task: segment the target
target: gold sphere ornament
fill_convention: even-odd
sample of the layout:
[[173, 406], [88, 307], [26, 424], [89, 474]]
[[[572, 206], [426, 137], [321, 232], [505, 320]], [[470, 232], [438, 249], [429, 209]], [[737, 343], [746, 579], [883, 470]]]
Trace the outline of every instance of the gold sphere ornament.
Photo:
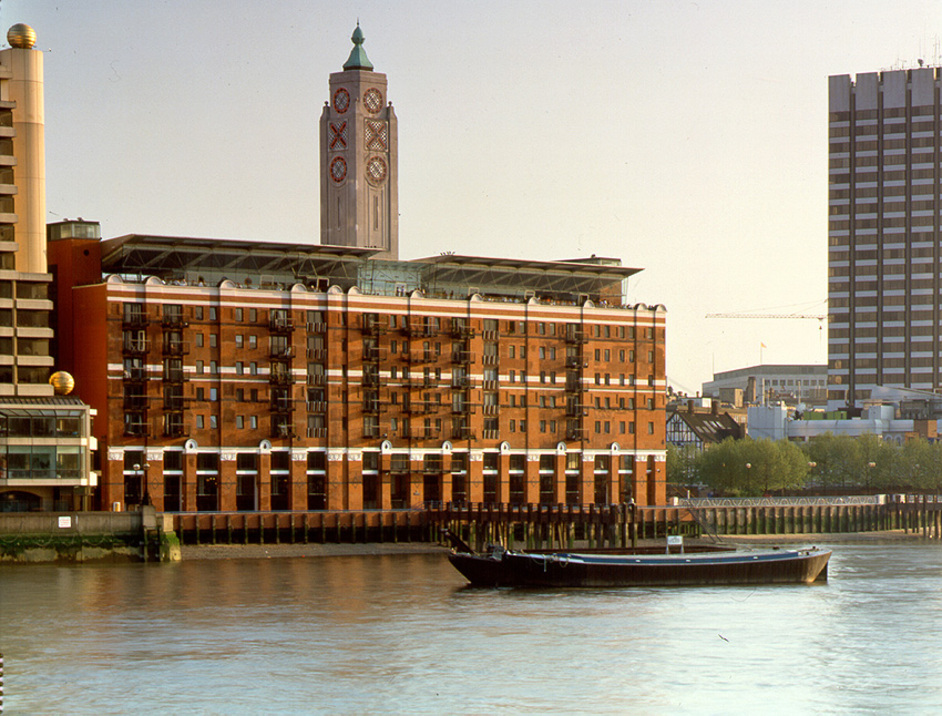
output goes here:
[[36, 40], [36, 34], [32, 27], [26, 24], [21, 23], [17, 23], [8, 30], [7, 36], [7, 40], [11, 47], [17, 48], [30, 49], [34, 47]]
[[49, 382], [54, 388], [56, 395], [68, 395], [73, 390], [75, 383], [73, 376], [69, 373], [64, 371], [58, 371], [50, 375]]

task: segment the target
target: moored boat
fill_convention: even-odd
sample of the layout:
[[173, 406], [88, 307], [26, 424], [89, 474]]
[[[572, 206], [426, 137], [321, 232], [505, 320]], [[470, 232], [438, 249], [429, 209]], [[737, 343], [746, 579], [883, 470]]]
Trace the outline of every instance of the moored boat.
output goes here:
[[457, 548], [448, 556], [452, 564], [473, 586], [506, 587], [588, 587], [667, 586], [789, 584], [809, 583], [826, 579], [830, 551], [813, 547], [806, 549], [777, 549], [659, 554], [608, 554], [593, 552], [521, 552], [496, 547], [483, 554]]

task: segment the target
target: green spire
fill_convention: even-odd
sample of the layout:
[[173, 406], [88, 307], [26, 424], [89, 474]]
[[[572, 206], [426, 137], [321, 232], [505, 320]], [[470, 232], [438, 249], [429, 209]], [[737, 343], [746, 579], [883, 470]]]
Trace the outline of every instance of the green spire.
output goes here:
[[347, 61], [343, 66], [343, 70], [362, 70], [373, 71], [373, 66], [366, 54], [362, 46], [365, 39], [364, 35], [358, 24], [351, 37], [354, 46]]

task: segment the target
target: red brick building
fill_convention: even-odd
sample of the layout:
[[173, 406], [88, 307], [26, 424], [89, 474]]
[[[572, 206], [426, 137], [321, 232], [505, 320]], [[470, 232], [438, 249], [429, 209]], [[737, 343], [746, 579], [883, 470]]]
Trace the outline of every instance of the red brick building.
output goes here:
[[49, 262], [56, 279], [58, 364], [75, 375], [78, 395], [98, 411], [95, 427], [101, 453], [100, 506], [123, 508], [149, 498], [160, 511], [199, 511], [347, 509], [414, 507], [428, 501], [605, 504], [634, 499], [639, 505], [665, 503], [665, 309], [625, 302], [627, 278], [638, 271], [609, 259], [542, 262], [446, 255], [407, 262], [372, 258], [378, 251], [353, 247], [293, 245], [132, 235], [107, 241], [71, 237], [91, 234], [88, 221], [50, 225]]

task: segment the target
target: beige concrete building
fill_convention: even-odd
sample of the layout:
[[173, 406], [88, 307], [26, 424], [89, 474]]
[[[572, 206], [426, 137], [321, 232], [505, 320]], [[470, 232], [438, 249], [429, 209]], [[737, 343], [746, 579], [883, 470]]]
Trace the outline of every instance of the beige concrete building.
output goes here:
[[329, 78], [330, 100], [325, 105], [320, 121], [321, 243], [328, 245], [375, 249], [379, 258], [398, 259], [398, 148], [396, 116], [387, 98], [386, 74], [375, 72], [363, 48], [364, 36], [358, 25], [352, 36], [354, 47], [341, 72], [332, 73]]
[[835, 76], [829, 77], [829, 323], [828, 408], [860, 407], [876, 386], [938, 391], [942, 382], [942, 284], [942, 246], [940, 242], [940, 98], [942, 69], [936, 67]]
[[43, 84], [42, 53], [34, 48], [35, 34], [27, 25], [14, 25], [6, 36], [11, 47], [0, 52], [0, 511], [79, 510], [97, 480], [90, 470], [94, 440], [90, 432], [90, 408], [73, 395], [57, 394], [49, 379], [55, 364], [50, 351], [54, 333], [51, 320], [53, 305], [48, 291], [52, 280], [46, 265]]

